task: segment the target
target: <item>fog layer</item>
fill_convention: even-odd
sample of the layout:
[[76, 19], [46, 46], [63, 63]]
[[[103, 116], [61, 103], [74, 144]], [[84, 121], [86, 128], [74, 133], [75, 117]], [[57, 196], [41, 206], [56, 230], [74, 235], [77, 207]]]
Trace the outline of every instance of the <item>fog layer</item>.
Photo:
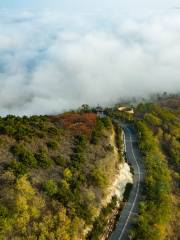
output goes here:
[[32, 13], [28, 11], [19, 13], [10, 13], [2, 12], [0, 15], [0, 115], [13, 114], [23, 115], [26, 114], [47, 114], [58, 113], [79, 106], [84, 103], [93, 105], [102, 104], [107, 104], [114, 102], [123, 97], [133, 97], [146, 96], [151, 93], [163, 91], [172, 92], [180, 91], [180, 16], [175, 13], [165, 13], [153, 14], [142, 19], [132, 18], [128, 18], [122, 14], [118, 16], [106, 17], [102, 15], [97, 17], [97, 14], [83, 14], [76, 16], [66, 16], [56, 12]]

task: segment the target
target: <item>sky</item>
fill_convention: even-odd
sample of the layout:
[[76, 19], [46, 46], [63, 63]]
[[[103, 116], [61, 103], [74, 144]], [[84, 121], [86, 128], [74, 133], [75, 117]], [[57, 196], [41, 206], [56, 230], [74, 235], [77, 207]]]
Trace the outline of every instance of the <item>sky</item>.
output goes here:
[[120, 98], [139, 97], [146, 97], [153, 93], [166, 91], [173, 93], [180, 92], [180, 10], [177, 0], [153, 0], [149, 1], [133, 0], [119, 1], [115, 0], [107, 1], [82, 0], [48, 1], [0, 0], [0, 115], [14, 114], [19, 115], [46, 114], [56, 114], [79, 106], [86, 103], [94, 106], [98, 104], [106, 105], [117, 102]]
[[160, 9], [165, 8], [170, 8], [177, 7], [180, 5], [178, 0], [145, 0], [147, 1], [141, 0], [110, 0], [112, 1], [106, 0], [75, 0], [77, 1], [71, 0], [33, 0], [29, 1], [19, 0], [0, 0], [0, 7], [9, 8], [31, 8], [36, 9], [49, 8], [51, 9], [58, 8], [62, 10], [70, 10], [85, 11], [100, 10], [98, 9], [105, 10], [110, 10], [108, 9], [114, 10], [121, 9], [142, 8], [156, 8]]

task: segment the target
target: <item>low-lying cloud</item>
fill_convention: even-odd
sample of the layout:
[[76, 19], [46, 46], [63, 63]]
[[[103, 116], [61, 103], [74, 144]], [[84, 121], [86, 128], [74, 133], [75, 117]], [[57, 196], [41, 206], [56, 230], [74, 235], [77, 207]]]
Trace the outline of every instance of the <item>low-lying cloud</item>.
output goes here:
[[157, 15], [153, 15], [144, 19], [128, 19], [124, 16], [109, 18], [101, 17], [91, 14], [87, 15], [71, 16], [63, 15], [53, 12], [44, 12], [43, 14], [33, 13], [27, 11], [20, 14], [14, 13], [15, 14], [0, 13], [0, 115], [13, 114], [23, 115], [26, 114], [47, 114], [58, 113], [65, 110], [79, 106], [84, 103], [93, 105], [102, 104], [107, 104], [114, 102], [123, 97], [133, 97], [146, 96], [151, 93], [163, 91], [172, 92], [180, 91], [180, 15], [169, 13]]

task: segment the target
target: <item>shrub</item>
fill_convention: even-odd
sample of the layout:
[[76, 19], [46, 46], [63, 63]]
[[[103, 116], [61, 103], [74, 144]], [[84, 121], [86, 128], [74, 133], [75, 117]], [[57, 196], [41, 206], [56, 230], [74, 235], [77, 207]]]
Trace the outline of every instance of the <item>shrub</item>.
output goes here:
[[125, 203], [128, 199], [133, 185], [131, 184], [133, 183], [127, 183], [126, 187], [125, 188], [124, 197], [123, 195], [123, 200]]
[[8, 211], [6, 207], [1, 204], [0, 205], [0, 220], [2, 218], [3, 219], [8, 217]]
[[36, 134], [39, 138], [43, 139], [46, 135], [45, 133], [40, 131], [36, 131]]
[[6, 134], [10, 136], [13, 136], [16, 131], [17, 130], [13, 127], [9, 125], [5, 125], [1, 124], [0, 129], [1, 134]]
[[105, 128], [110, 128], [111, 126], [111, 119], [108, 117], [104, 117], [106, 118], [102, 118], [101, 121], [103, 124]]
[[71, 165], [77, 169], [80, 169], [83, 163], [84, 165], [85, 161], [85, 158], [83, 153], [79, 152], [77, 153], [75, 153], [71, 155]]
[[63, 166], [64, 167], [66, 162], [65, 158], [61, 155], [58, 156], [53, 159], [56, 164], [60, 166]]
[[161, 120], [157, 117], [151, 113], [146, 113], [144, 117], [144, 118], [150, 125], [159, 126], [162, 124]]
[[25, 166], [30, 167], [35, 167], [37, 166], [37, 162], [35, 156], [34, 158], [34, 154], [29, 151], [26, 147], [21, 144], [17, 144], [13, 149], [14, 156], [15, 155], [18, 159], [18, 160], [24, 164]]
[[111, 127], [110, 126], [110, 124], [108, 118], [107, 119], [105, 118], [101, 119], [97, 118], [96, 124], [95, 127], [92, 132], [91, 137], [91, 143], [96, 145], [96, 143], [97, 145], [102, 135], [104, 127], [105, 128]]
[[14, 160], [10, 163], [9, 167], [14, 173], [15, 176], [19, 178], [20, 177], [21, 177], [27, 173], [27, 167], [21, 162], [19, 162], [15, 160]]
[[49, 180], [45, 183], [43, 189], [44, 187], [44, 191], [48, 194], [47, 195], [51, 197], [57, 193], [58, 191], [58, 187], [55, 181], [51, 179], [52, 180]]
[[98, 144], [100, 137], [99, 131], [98, 133], [96, 130], [93, 130], [91, 137], [91, 143], [95, 145]]
[[49, 127], [48, 129], [48, 133], [52, 136], [57, 136], [58, 134], [58, 129], [54, 127]]
[[109, 145], [105, 147], [106, 151], [111, 152], [115, 151], [114, 150], [114, 147], [113, 146], [109, 144]]
[[95, 185], [97, 185], [99, 188], [104, 189], [107, 185], [108, 181], [107, 183], [107, 179], [101, 168], [97, 168], [93, 170], [91, 174], [92, 179]]
[[68, 168], [67, 167], [64, 171], [63, 176], [64, 174], [64, 178], [68, 181], [71, 180], [72, 176], [72, 173], [70, 169]]
[[0, 145], [1, 147], [4, 143], [4, 139], [0, 138]]
[[20, 126], [17, 130], [15, 136], [17, 140], [21, 140], [25, 137], [26, 137], [28, 133], [28, 129], [23, 126]]
[[47, 142], [47, 147], [51, 149], [56, 150], [58, 147], [58, 143], [55, 141], [51, 141]]
[[107, 207], [102, 208], [102, 209], [99, 216], [98, 216], [93, 224], [93, 227], [91, 233], [90, 231], [87, 237], [88, 240], [92, 240], [90, 239], [96, 240], [100, 239], [100, 237], [106, 228], [108, 224], [109, 218], [110, 213], [111, 215], [112, 210], [114, 210], [117, 206], [118, 200], [116, 196], [113, 196], [111, 201], [107, 206]]
[[44, 168], [48, 168], [51, 164], [51, 160], [49, 159], [48, 154], [46, 150], [42, 148], [43, 149], [40, 149], [38, 153], [35, 154], [35, 156], [38, 162], [38, 165]]

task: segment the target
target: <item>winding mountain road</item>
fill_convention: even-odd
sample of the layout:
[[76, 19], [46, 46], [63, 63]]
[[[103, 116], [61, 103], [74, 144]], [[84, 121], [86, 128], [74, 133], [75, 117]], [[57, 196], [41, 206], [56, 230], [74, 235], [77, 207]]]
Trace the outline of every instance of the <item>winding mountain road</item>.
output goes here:
[[128, 201], [122, 211], [119, 219], [115, 229], [112, 233], [109, 239], [112, 240], [126, 240], [130, 239], [128, 233], [132, 226], [133, 222], [133, 218], [138, 215], [138, 207], [142, 194], [142, 186], [144, 178], [145, 171], [143, 165], [141, 161], [141, 156], [138, 147], [136, 134], [129, 125], [121, 124], [122, 129], [123, 127], [124, 133], [124, 138], [126, 154], [128, 164], [132, 166], [134, 174], [133, 179], [133, 186], [131, 191], [129, 197]]

